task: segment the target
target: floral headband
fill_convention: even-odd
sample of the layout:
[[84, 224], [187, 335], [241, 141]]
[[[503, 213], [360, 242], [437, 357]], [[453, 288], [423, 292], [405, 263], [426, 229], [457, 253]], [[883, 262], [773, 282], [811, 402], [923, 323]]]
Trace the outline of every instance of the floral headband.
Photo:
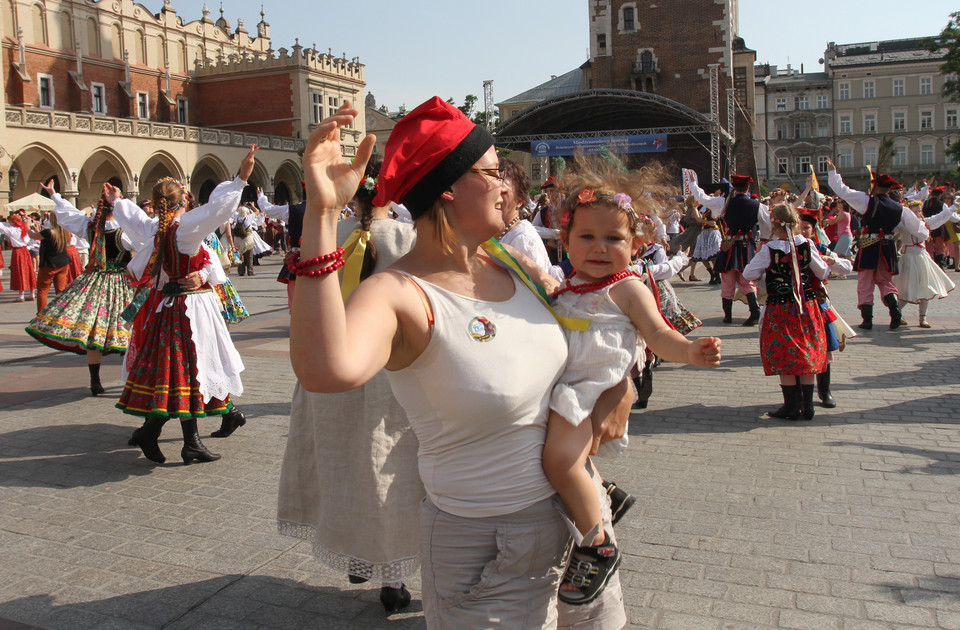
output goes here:
[[178, 205], [178, 207], [183, 207], [187, 205], [187, 201], [189, 194], [186, 190], [184, 184], [180, 181], [172, 177], [165, 177], [157, 180], [157, 184], [166, 181], [170, 181], [176, 184], [180, 188], [181, 192], [181, 200]]
[[359, 188], [363, 189], [369, 193], [373, 193], [375, 189], [377, 183], [377, 179], [369, 176], [367, 176], [362, 180], [361, 180]]
[[[611, 200], [615, 202], [620, 209], [626, 212], [630, 220], [630, 226], [632, 231], [638, 235], [643, 225], [654, 225], [655, 223], [651, 217], [645, 214], [638, 214], [632, 206], [632, 198], [628, 195], [622, 192], [611, 195], [598, 195], [595, 191], [588, 189], [582, 189], [577, 197], [577, 203], [575, 207], [581, 205], [587, 205], [595, 202], [601, 199]], [[561, 216], [561, 225], [565, 228], [569, 226], [571, 218], [571, 211], [565, 211]]]

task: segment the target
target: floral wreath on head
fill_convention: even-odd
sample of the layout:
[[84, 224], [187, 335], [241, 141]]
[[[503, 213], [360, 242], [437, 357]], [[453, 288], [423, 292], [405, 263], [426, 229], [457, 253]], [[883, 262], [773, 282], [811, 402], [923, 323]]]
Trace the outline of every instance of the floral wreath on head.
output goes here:
[[371, 194], [375, 191], [378, 179], [370, 176], [365, 176], [361, 181], [358, 190], [362, 189]]
[[177, 207], [182, 207], [186, 206], [189, 198], [189, 194], [186, 189], [183, 183], [179, 180], [173, 177], [169, 176], [168, 177], [164, 177], [157, 180], [156, 184], [166, 181], [170, 181], [176, 184], [180, 188], [181, 192], [181, 199]]
[[652, 226], [656, 224], [649, 215], [637, 213], [632, 204], [632, 198], [625, 193], [619, 192], [611, 195], [605, 194], [598, 194], [595, 190], [583, 189], [577, 194], [577, 200], [572, 209], [566, 210], [562, 213], [560, 221], [563, 228], [568, 228], [571, 222], [573, 212], [579, 205], [589, 205], [602, 199], [611, 200], [622, 210], [627, 214], [630, 222], [630, 230], [635, 235], [640, 235], [644, 225]]

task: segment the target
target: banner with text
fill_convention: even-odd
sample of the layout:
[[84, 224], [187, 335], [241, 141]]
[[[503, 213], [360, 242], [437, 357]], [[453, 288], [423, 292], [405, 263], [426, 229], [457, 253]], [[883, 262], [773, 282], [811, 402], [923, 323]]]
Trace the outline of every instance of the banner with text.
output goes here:
[[607, 152], [615, 154], [657, 152], [667, 152], [667, 139], [665, 135], [649, 135], [639, 135], [549, 140], [543, 140], [531, 142], [531, 154], [535, 157], [565, 156], [579, 153], [591, 155]]

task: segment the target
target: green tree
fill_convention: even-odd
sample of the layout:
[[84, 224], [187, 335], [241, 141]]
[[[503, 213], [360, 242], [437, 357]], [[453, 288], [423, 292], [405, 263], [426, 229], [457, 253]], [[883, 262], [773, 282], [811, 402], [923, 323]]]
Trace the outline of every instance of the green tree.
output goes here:
[[[475, 110], [479, 99], [476, 95], [468, 94], [464, 100], [464, 104], [458, 107], [462, 113], [475, 123], [481, 126], [486, 126], [486, 112], [482, 110]], [[500, 124], [500, 119], [497, 114], [493, 122], [495, 127]], [[454, 99], [450, 98], [448, 102], [456, 106]]]
[[[960, 103], [960, 61], [960, 11], [950, 13], [950, 19], [939, 35], [933, 38], [929, 42], [928, 48], [931, 52], [944, 54], [944, 61], [940, 67], [940, 72], [945, 79], [941, 95], [949, 102]], [[960, 142], [954, 142], [948, 151], [948, 156], [955, 160], [960, 160]]]

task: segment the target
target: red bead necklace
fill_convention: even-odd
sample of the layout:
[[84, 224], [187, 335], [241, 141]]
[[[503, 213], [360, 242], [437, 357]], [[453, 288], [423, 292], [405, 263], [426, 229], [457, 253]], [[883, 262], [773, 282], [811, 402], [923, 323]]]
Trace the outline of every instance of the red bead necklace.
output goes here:
[[570, 283], [571, 279], [577, 275], [575, 269], [564, 283], [552, 296], [557, 297], [566, 292], [570, 292], [578, 294], [583, 294], [595, 291], [616, 283], [625, 278], [630, 277], [642, 277], [635, 272], [625, 269], [602, 280], [593, 282], [574, 285]]

